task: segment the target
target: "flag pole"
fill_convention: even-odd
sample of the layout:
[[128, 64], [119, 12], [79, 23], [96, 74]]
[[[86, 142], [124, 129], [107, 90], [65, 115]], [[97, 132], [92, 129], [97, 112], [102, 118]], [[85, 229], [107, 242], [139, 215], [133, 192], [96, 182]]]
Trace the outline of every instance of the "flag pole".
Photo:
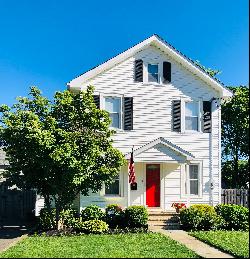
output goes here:
[[[128, 193], [127, 198], [128, 198], [127, 202], [127, 206], [130, 206], [130, 195], [131, 197], [130, 192], [131, 192], [130, 188], [131, 190], [130, 185], [131, 187], [130, 180], [130, 175], [128, 172], [128, 179], [127, 183], [128, 185], [128, 189], [127, 187]], [[131, 171], [129, 170], [131, 159], [131, 158], [134, 148], [134, 144], [132, 147], [132, 152], [130, 152], [131, 156], [130, 154], [130, 158], [128, 166], [128, 171]]]

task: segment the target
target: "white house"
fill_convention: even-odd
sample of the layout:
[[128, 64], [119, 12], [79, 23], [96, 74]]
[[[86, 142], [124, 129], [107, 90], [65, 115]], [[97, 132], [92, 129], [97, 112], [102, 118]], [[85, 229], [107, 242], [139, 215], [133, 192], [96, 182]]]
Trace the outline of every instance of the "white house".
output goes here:
[[103, 207], [111, 203], [116, 203], [125, 207], [131, 205], [143, 205], [165, 211], [173, 210], [171, 206], [173, 202], [183, 202], [189, 204], [195, 204], [199, 203], [216, 205], [221, 202], [221, 115], [220, 104], [223, 98], [228, 98], [233, 95], [222, 83], [213, 78], [191, 60], [170, 45], [157, 35], [153, 35], [104, 63], [79, 76], [68, 83], [68, 88], [72, 91], [84, 90], [89, 85], [93, 85], [95, 89], [95, 101], [99, 108], [107, 110], [112, 120], [112, 126], [117, 132], [114, 137], [114, 144], [129, 160], [131, 150], [134, 145], [135, 174], [137, 185], [137, 190], [131, 190], [128, 180], [128, 165], [121, 168], [119, 176], [111, 186], [104, 186], [99, 193], [88, 196], [81, 195], [77, 201], [80, 209], [89, 204], [96, 204]]

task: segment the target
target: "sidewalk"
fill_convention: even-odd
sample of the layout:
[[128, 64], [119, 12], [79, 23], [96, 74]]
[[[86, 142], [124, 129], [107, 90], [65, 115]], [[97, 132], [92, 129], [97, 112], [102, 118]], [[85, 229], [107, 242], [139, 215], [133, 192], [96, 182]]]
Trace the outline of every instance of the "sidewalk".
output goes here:
[[165, 230], [160, 227], [151, 227], [150, 229], [151, 231], [161, 233], [168, 236], [174, 240], [184, 245], [188, 248], [196, 253], [200, 256], [204, 258], [235, 258], [231, 255], [223, 252], [213, 247], [212, 247], [205, 243], [191, 236], [186, 232], [182, 230]]

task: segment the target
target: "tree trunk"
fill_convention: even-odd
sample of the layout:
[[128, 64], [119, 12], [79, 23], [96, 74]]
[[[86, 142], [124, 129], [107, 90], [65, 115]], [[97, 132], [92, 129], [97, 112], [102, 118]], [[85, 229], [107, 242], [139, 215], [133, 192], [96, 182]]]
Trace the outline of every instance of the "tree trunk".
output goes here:
[[236, 150], [236, 153], [234, 157], [233, 164], [234, 162], [233, 169], [234, 169], [233, 176], [234, 176], [233, 179], [234, 179], [233, 183], [235, 186], [235, 188], [238, 188], [239, 182], [238, 183], [239, 177], [239, 160], [238, 153]]
[[56, 228], [55, 220], [51, 206], [51, 200], [49, 195], [43, 195], [44, 197], [45, 202], [45, 206], [48, 211], [50, 218], [51, 223], [52, 221], [53, 228]]
[[62, 205], [59, 198], [57, 200], [54, 196], [55, 201], [56, 217], [56, 229], [59, 230], [63, 227], [60, 221], [60, 214], [62, 210]]

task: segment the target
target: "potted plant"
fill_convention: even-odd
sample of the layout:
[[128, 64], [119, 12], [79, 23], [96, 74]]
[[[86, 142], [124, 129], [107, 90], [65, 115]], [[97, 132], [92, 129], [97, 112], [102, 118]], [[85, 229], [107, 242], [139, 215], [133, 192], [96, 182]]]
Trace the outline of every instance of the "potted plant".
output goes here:
[[170, 206], [176, 209], [176, 213], [179, 213], [181, 209], [182, 209], [186, 208], [186, 204], [185, 203], [181, 203], [175, 202], [177, 203], [174, 203]]

